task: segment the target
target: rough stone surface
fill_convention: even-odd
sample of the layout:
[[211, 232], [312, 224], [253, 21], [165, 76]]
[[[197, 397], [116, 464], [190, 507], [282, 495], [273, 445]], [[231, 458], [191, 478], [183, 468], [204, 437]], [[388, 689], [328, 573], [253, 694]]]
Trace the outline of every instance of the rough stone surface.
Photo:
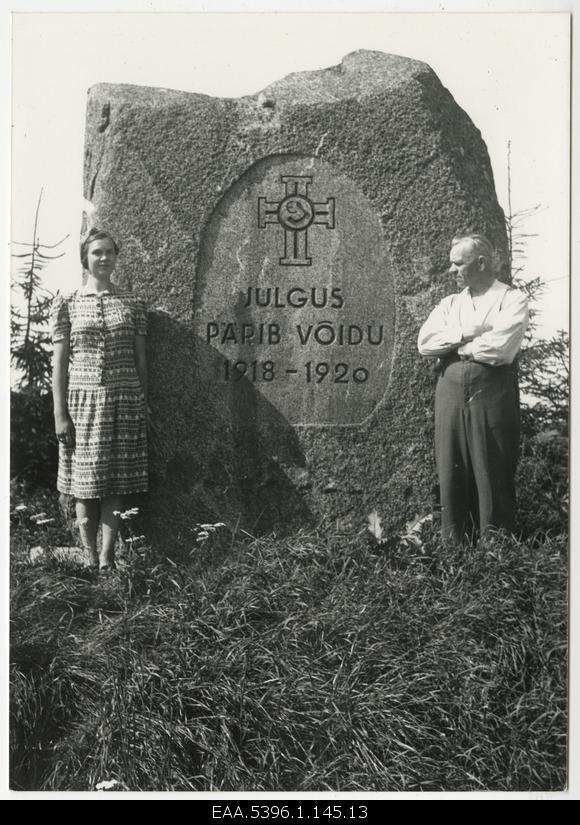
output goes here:
[[185, 535], [191, 522], [220, 520], [255, 531], [313, 522], [334, 529], [360, 529], [373, 509], [391, 526], [431, 511], [434, 503], [433, 418], [434, 372], [416, 353], [417, 330], [433, 305], [452, 290], [447, 274], [450, 237], [469, 229], [486, 233], [505, 259], [506, 243], [503, 214], [497, 202], [487, 150], [478, 130], [426, 64], [377, 52], [355, 52], [334, 68], [289, 76], [252, 97], [231, 100], [167, 90], [102, 84], [90, 89], [86, 133], [85, 195], [97, 208], [91, 223], [108, 228], [123, 242], [117, 277], [143, 295], [150, 307], [149, 359], [155, 431], [152, 453], [152, 488], [148, 508], [153, 533]]

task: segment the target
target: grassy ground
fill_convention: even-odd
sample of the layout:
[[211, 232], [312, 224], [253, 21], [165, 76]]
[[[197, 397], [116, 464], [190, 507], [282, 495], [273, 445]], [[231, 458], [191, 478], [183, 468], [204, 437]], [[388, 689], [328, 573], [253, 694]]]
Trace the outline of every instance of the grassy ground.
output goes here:
[[[566, 538], [523, 543], [502, 539], [470, 551], [443, 551], [432, 533], [416, 548], [404, 542], [386, 548], [370, 545], [363, 536], [296, 535], [291, 539], [232, 540], [224, 546], [193, 547], [180, 564], [152, 558], [147, 548], [135, 552], [117, 578], [97, 582], [88, 572], [52, 561], [30, 565], [25, 550], [38, 539], [32, 530], [58, 530], [58, 521], [38, 526], [21, 512], [14, 512], [12, 604], [12, 787], [18, 789], [90, 790], [109, 779], [130, 790], [341, 791], [406, 790], [555, 790], [566, 784]], [[38, 504], [51, 517], [55, 507], [49, 495]]]

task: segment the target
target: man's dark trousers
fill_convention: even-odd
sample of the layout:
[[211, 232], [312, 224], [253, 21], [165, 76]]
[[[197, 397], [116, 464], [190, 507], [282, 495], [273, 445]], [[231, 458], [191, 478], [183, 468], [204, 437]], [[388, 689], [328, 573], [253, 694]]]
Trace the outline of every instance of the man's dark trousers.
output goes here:
[[491, 366], [467, 360], [454, 355], [444, 360], [437, 384], [435, 408], [435, 445], [440, 487], [442, 534], [444, 540], [459, 542], [472, 538], [475, 530], [483, 537], [490, 528], [500, 528], [514, 532], [516, 507], [514, 481], [519, 445], [519, 410], [513, 365]]

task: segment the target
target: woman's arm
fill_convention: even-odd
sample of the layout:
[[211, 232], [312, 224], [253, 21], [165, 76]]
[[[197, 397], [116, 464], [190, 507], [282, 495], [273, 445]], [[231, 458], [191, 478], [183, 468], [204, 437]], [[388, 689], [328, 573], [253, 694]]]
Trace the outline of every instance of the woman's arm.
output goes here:
[[74, 444], [74, 425], [69, 415], [66, 395], [67, 391], [70, 343], [68, 335], [54, 343], [52, 384], [55, 425], [55, 429], [58, 440], [68, 446]]
[[146, 403], [147, 405], [148, 394], [147, 371], [146, 346], [146, 335], [136, 334], [134, 343], [135, 363], [138, 376]]

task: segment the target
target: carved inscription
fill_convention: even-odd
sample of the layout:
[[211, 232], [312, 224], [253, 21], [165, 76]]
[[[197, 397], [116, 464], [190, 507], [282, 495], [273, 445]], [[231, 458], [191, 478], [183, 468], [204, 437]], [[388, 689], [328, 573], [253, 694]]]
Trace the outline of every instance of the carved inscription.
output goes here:
[[[394, 308], [392, 274], [380, 222], [365, 197], [350, 180], [317, 158], [277, 157], [259, 162], [228, 192], [210, 222], [204, 238], [196, 299], [195, 324], [199, 340], [222, 356], [216, 363], [215, 380], [233, 388], [249, 384], [265, 397], [293, 424], [355, 424], [365, 419], [383, 398], [388, 384], [394, 334]], [[286, 195], [278, 202], [271, 195], [282, 182]], [[292, 265], [292, 281], [288, 284], [287, 267]]]

